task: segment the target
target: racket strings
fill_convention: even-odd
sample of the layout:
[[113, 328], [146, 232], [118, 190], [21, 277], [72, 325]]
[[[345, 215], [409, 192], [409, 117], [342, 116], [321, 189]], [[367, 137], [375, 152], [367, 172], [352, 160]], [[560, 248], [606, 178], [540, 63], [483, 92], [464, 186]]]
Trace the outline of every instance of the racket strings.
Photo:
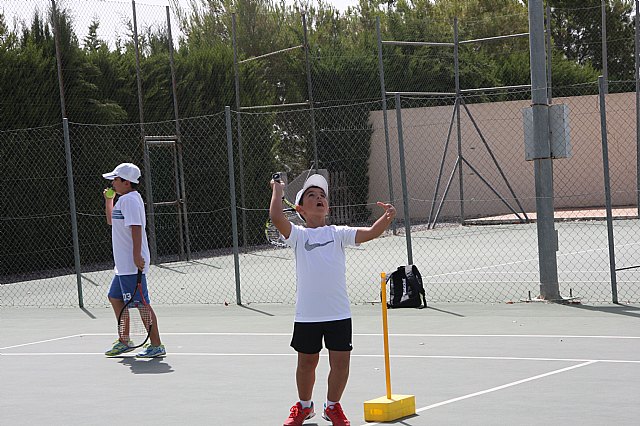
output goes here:
[[120, 316], [119, 325], [119, 334], [120, 340], [130, 346], [134, 346], [145, 341], [153, 325], [152, 311], [150, 306], [143, 304], [139, 304], [124, 308]]

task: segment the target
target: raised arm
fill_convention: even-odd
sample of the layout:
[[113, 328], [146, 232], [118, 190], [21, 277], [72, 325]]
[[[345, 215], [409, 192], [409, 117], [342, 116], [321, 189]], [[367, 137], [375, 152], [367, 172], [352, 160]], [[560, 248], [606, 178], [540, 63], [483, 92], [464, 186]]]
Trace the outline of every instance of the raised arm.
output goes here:
[[291, 231], [291, 224], [286, 217], [283, 211], [282, 201], [284, 188], [285, 184], [280, 181], [275, 181], [272, 179], [270, 183], [272, 190], [272, 196], [270, 204], [270, 217], [273, 223], [284, 238], [289, 238]]
[[378, 237], [388, 228], [396, 214], [396, 210], [394, 206], [390, 204], [379, 202], [377, 202], [377, 205], [383, 208], [384, 212], [371, 227], [366, 227], [358, 228], [356, 232], [356, 236], [355, 240], [357, 244], [369, 241]]
[[106, 193], [107, 193], [108, 188], [103, 191], [103, 195], [105, 202], [105, 211], [106, 221], [108, 225], [112, 225], [112, 213], [114, 205], [114, 198], [109, 198]]

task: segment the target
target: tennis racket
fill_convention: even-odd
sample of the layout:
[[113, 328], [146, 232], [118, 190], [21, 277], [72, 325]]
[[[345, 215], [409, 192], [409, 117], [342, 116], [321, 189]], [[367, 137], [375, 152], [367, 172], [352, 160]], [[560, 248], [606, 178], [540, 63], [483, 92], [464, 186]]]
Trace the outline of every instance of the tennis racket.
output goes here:
[[[138, 269], [137, 278], [137, 283], [134, 292], [124, 306], [121, 311], [118, 318], [118, 330], [120, 341], [128, 345], [129, 348], [134, 349], [142, 346], [148, 341], [153, 325], [153, 311], [151, 307], [145, 299], [142, 289], [142, 271]], [[138, 294], [140, 301], [135, 300]]]
[[[279, 230], [273, 223], [269, 217], [265, 224], [265, 235], [268, 242], [273, 245], [279, 247], [286, 247]], [[302, 225], [304, 222], [298, 215], [295, 209], [295, 205], [289, 201], [283, 196], [282, 200], [283, 202], [283, 212], [288, 221], [296, 225]], [[281, 182], [281, 177], [280, 173], [274, 173], [271, 178], [276, 182]]]

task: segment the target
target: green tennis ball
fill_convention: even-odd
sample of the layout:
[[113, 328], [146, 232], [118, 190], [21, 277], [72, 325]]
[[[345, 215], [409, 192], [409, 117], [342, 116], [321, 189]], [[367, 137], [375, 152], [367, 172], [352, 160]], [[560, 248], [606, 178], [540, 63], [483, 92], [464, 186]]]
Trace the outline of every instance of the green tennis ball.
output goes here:
[[105, 196], [110, 199], [115, 197], [116, 193], [112, 188], [108, 188], [105, 193]]

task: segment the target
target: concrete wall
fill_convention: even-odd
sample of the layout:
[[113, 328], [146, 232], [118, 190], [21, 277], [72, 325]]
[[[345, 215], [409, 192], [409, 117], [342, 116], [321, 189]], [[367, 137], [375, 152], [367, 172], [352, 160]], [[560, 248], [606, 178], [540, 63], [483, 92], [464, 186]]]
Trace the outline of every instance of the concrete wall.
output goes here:
[[[555, 99], [554, 103], [568, 104], [572, 154], [571, 158], [554, 160], [554, 189], [556, 209], [579, 209], [604, 205], [602, 149], [598, 95]], [[411, 217], [421, 221], [429, 216], [448, 131], [453, 113], [453, 105], [421, 108], [406, 108], [402, 110], [402, 117], [407, 179]], [[534, 162], [525, 161], [522, 109], [530, 106], [530, 101], [512, 101], [467, 105], [470, 111], [525, 212], [535, 212]], [[613, 203], [617, 206], [636, 205], [636, 159], [635, 92], [607, 95], [607, 120]], [[453, 220], [460, 215], [460, 198], [464, 199], [464, 218], [482, 217], [507, 214], [511, 212], [467, 165], [463, 164], [463, 197], [460, 196], [458, 171], [456, 172], [440, 217]], [[520, 210], [463, 107], [461, 107], [461, 139], [462, 155], [515, 209]], [[386, 153], [382, 110], [370, 114], [370, 123], [374, 128], [369, 163], [369, 201], [390, 200], [386, 161]], [[389, 110], [388, 115], [394, 198], [400, 217], [403, 217], [396, 110]], [[454, 121], [436, 204], [440, 201], [457, 158], [457, 143], [456, 126]]]

